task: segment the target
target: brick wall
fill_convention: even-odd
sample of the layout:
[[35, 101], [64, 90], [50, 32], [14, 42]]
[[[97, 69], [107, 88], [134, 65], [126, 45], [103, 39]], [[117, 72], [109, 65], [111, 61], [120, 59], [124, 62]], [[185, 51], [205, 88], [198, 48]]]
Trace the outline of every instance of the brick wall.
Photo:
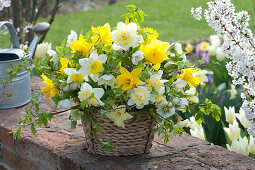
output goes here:
[[[174, 137], [169, 143], [165, 144], [156, 136], [150, 154], [146, 154], [126, 157], [110, 157], [88, 154], [84, 145], [84, 139], [81, 125], [79, 124], [76, 130], [72, 131], [68, 130], [65, 126], [65, 122], [68, 118], [68, 113], [57, 115], [57, 119], [52, 121], [48, 128], [43, 128], [39, 129], [37, 135], [33, 136], [27, 129], [25, 129], [20, 140], [16, 141], [12, 141], [12, 136], [9, 132], [16, 128], [18, 119], [24, 112], [25, 107], [14, 109], [0, 110], [0, 170], [5, 169], [20, 169], [24, 170], [47, 169], [63, 169], [67, 170], [76, 169], [171, 169], [255, 169], [255, 159], [231, 152], [219, 146], [212, 145], [206, 141], [201, 140], [184, 133], [182, 137]], [[54, 106], [44, 100], [42, 107], [45, 110], [51, 109]], [[33, 89], [37, 88], [40, 81], [36, 78], [32, 78]]]

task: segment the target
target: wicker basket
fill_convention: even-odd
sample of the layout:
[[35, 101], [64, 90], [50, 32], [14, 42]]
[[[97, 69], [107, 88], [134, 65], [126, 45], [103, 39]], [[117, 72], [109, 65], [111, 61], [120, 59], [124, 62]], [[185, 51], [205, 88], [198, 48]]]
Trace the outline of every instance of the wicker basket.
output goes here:
[[[138, 154], [149, 153], [150, 149], [151, 149], [152, 143], [154, 136], [154, 132], [156, 123], [152, 119], [151, 117], [138, 117], [134, 123], [131, 119], [124, 122], [125, 126], [124, 128], [115, 126], [111, 120], [106, 117], [102, 117], [100, 113], [92, 113], [97, 119], [102, 127], [102, 132], [98, 132], [94, 133], [91, 132], [91, 122], [82, 122], [85, 135], [85, 138], [87, 147], [87, 151], [90, 153], [102, 155], [113, 156], [123, 156], [134, 155]], [[116, 148], [112, 150], [107, 150], [103, 148], [100, 142], [101, 137], [106, 141], [112, 141]], [[134, 113], [130, 113], [128, 114], [134, 115]]]

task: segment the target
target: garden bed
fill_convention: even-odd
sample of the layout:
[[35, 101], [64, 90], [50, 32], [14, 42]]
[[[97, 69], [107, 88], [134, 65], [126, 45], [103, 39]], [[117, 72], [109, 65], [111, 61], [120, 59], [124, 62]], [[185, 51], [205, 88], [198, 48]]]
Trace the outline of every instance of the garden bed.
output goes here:
[[[206, 141], [201, 140], [184, 133], [182, 137], [174, 137], [170, 142], [165, 145], [160, 138], [155, 137], [151, 151], [151, 153], [142, 155], [125, 157], [108, 157], [89, 154], [85, 149], [83, 133], [81, 124], [78, 125], [76, 130], [71, 131], [65, 127], [64, 120], [68, 120], [68, 112], [56, 115], [57, 118], [52, 121], [48, 128], [41, 128], [34, 137], [29, 131], [24, 131], [19, 141], [12, 141], [12, 136], [9, 132], [15, 129], [20, 116], [24, 114], [25, 106], [19, 108], [4, 110], [0, 110], [0, 169], [75, 169], [167, 169], [171, 168], [178, 169], [238, 169], [255, 169], [255, 159], [231, 152], [219, 146], [213, 145]], [[39, 84], [43, 81], [36, 77], [32, 77], [32, 89], [37, 89]], [[52, 109], [53, 105], [45, 100], [42, 104], [41, 109], [46, 111]]]

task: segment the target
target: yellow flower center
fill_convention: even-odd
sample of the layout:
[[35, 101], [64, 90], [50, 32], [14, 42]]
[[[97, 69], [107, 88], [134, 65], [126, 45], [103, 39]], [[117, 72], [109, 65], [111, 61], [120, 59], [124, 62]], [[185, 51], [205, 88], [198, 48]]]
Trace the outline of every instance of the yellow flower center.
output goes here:
[[93, 93], [85, 91], [80, 94], [82, 95], [80, 95], [83, 100], [84, 100], [88, 99], [91, 95]]
[[165, 113], [169, 112], [169, 107], [164, 107], [163, 110], [164, 114]]
[[140, 92], [139, 92], [135, 94], [135, 98], [138, 103], [141, 103], [145, 101], [145, 98], [144, 93]]
[[116, 117], [121, 117], [122, 115], [123, 114], [119, 111], [118, 110], [115, 114]]
[[103, 66], [101, 62], [97, 61], [94, 61], [90, 66], [90, 71], [92, 74], [96, 74], [102, 71], [103, 70]]
[[117, 37], [117, 42], [118, 40], [119, 44], [124, 45], [130, 44], [132, 40], [132, 38], [131, 40], [132, 36], [126, 32], [120, 32], [118, 36]]
[[70, 79], [74, 82], [82, 82], [83, 80], [82, 74], [76, 74], [76, 73], [72, 75], [71, 74]]

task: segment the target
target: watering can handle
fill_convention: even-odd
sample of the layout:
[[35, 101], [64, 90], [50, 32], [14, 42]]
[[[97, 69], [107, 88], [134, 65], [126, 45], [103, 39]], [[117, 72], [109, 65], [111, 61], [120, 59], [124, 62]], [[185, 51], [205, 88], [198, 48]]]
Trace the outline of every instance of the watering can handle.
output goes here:
[[8, 29], [11, 35], [11, 40], [13, 48], [18, 48], [19, 50], [20, 46], [16, 32], [13, 26], [10, 22], [6, 21], [2, 21], [4, 22], [0, 22], [0, 29], [4, 26], [6, 26]]

